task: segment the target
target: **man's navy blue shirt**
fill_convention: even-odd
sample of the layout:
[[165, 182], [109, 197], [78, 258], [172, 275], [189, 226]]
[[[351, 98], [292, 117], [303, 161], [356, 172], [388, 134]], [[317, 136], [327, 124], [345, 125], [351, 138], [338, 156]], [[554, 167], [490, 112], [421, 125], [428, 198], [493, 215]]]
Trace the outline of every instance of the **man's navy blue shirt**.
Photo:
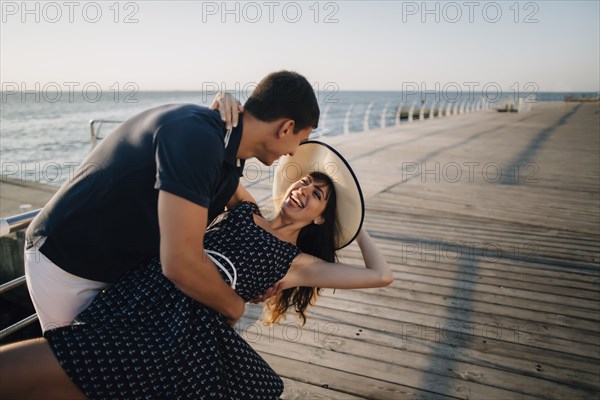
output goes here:
[[99, 143], [83, 162], [73, 178], [60, 189], [27, 229], [27, 246], [31, 247], [40, 238], [47, 237], [40, 251], [54, 263], [66, 271], [78, 276], [92, 280], [114, 283], [126, 272], [149, 258], [159, 255], [160, 237], [157, 206], [159, 190], [163, 190], [181, 197], [208, 209], [209, 222], [221, 212], [236, 189], [243, 169], [243, 161], [238, 167], [236, 155], [241, 141], [242, 124], [233, 130], [228, 147], [224, 147], [225, 128], [218, 112], [193, 104], [177, 104], [157, 107], [143, 112], [127, 120]]

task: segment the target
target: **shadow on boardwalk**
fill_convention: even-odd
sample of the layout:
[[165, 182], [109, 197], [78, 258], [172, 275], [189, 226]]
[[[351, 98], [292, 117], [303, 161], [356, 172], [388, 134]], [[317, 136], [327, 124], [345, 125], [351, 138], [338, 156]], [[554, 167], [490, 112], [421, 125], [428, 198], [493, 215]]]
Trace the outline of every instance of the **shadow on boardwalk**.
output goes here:
[[[528, 114], [466, 116], [373, 134], [367, 140], [340, 138], [331, 143], [348, 156], [370, 195], [367, 199], [366, 226], [392, 263], [396, 281], [388, 288], [327, 293], [313, 310], [311, 322], [331, 321], [339, 326], [334, 338], [316, 343], [304, 344], [295, 349], [295, 369], [285, 368], [285, 343], [280, 349], [258, 346], [269, 357], [284, 357], [277, 362], [289, 380], [327, 389], [332, 399], [351, 394], [359, 398], [382, 399], [596, 399], [600, 392], [600, 264], [600, 245], [597, 226], [600, 222], [600, 179], [597, 105], [556, 104], [540, 105]], [[535, 162], [539, 167], [536, 184], [505, 178], [490, 182], [434, 182], [403, 175], [403, 164], [448, 161], [459, 163], [471, 161], [496, 161], [503, 166]], [[342, 253], [345, 261], [360, 263], [360, 252], [353, 245]], [[292, 398], [308, 388], [291, 385], [286, 398]], [[319, 376], [309, 376], [310, 369]], [[581, 165], [588, 166], [581, 174]]]

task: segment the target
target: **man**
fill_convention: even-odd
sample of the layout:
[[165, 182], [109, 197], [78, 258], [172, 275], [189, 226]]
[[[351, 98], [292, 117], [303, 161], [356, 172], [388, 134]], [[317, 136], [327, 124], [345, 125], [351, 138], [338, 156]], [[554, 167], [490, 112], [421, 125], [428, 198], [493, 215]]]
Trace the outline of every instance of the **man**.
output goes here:
[[75, 176], [58, 191], [28, 228], [26, 239], [25, 270], [29, 291], [43, 330], [69, 324], [78, 313], [88, 306], [98, 292], [118, 280], [124, 273], [150, 258], [160, 255], [164, 274], [185, 294], [225, 315], [233, 323], [242, 316], [245, 308], [243, 300], [223, 280], [203, 248], [204, 231], [208, 223], [222, 211], [238, 186], [245, 159], [255, 157], [268, 166], [284, 154], [292, 154], [318, 124], [319, 108], [313, 89], [305, 78], [295, 72], [281, 71], [269, 75], [260, 82], [246, 103], [239, 125], [228, 134], [217, 111], [190, 104], [162, 106], [145, 111], [129, 119], [107, 137], [89, 154]]

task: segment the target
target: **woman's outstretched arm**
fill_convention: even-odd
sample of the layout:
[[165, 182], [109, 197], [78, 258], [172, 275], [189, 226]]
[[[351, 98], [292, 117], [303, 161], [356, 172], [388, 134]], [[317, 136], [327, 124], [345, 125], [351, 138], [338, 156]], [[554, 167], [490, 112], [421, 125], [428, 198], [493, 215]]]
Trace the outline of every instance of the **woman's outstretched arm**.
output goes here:
[[382, 253], [365, 230], [363, 228], [357, 237], [357, 241], [362, 253], [366, 268], [340, 263], [330, 263], [308, 254], [301, 254], [297, 256], [287, 274], [282, 280], [279, 290], [300, 286], [343, 289], [379, 287], [386, 286], [394, 282], [393, 274]]

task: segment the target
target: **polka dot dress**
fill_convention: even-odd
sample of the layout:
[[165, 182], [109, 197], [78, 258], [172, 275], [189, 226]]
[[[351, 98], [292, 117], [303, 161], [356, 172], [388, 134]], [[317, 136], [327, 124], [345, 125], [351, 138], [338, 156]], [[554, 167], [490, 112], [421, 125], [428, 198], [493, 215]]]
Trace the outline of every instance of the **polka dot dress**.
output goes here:
[[[78, 316], [71, 325], [47, 331], [45, 335], [64, 370], [89, 399], [276, 399], [283, 392], [283, 383], [279, 377], [259, 355], [229, 326], [225, 317], [187, 296], [162, 275], [159, 259], [154, 260], [129, 272], [116, 284], [98, 295], [90, 306]], [[299, 251], [294, 245], [280, 240], [254, 223], [253, 214], [259, 214], [258, 207], [251, 202], [244, 202], [232, 210], [223, 214], [212, 223], [205, 235], [205, 248], [223, 253], [235, 266], [238, 274], [236, 292], [247, 301], [262, 293], [283, 277]]]

